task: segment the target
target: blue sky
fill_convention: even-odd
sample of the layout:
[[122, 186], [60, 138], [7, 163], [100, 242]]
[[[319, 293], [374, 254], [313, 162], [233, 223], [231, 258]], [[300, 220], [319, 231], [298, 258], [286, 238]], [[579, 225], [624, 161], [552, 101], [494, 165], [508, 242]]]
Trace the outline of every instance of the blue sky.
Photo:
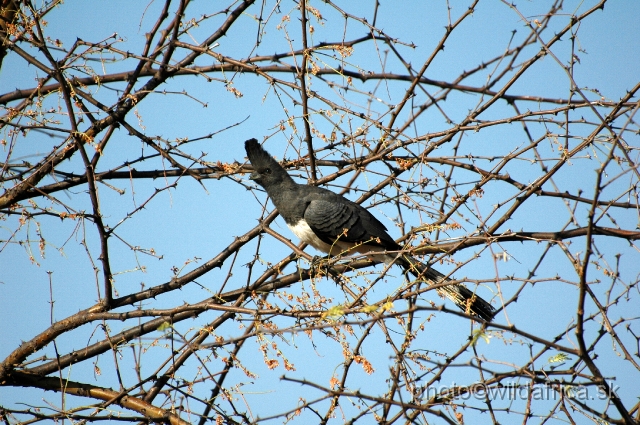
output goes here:
[[[125, 194], [99, 184], [104, 219], [128, 242], [110, 239], [116, 291], [122, 295], [169, 281], [172, 267], [190, 270], [219, 253], [233, 240], [255, 226], [267, 196], [242, 176], [205, 180], [202, 185], [186, 177], [178, 179], [176, 188], [165, 189], [176, 180], [126, 181], [109, 182]], [[0, 256], [0, 338], [3, 358], [21, 343], [47, 328], [52, 320], [60, 320], [95, 303], [100, 280], [87, 258], [97, 262], [96, 229], [73, 221], [42, 216], [39, 228], [22, 228], [20, 237], [36, 238], [39, 230], [48, 242], [43, 259], [37, 249], [38, 243], [6, 246]], [[238, 99], [217, 82], [205, 83], [203, 78], [175, 77], [135, 109], [141, 121], [130, 115], [127, 119], [149, 137], [195, 139], [243, 122], [209, 139], [185, 146], [186, 152], [211, 162], [244, 162], [243, 140], [274, 134], [286, 117], [281, 102], [298, 118], [302, 112], [286, 100], [287, 92], [277, 93], [252, 75], [235, 75], [233, 86], [244, 95]], [[576, 28], [579, 61], [574, 72], [575, 83], [591, 99], [617, 100], [637, 83], [640, 72], [639, 3], [634, 1], [609, 2]], [[494, 57], [529, 34], [518, 15], [501, 1], [481, 1], [473, 15], [455, 31], [424, 76], [446, 82]], [[100, 6], [100, 19], [88, 19], [88, 3], [68, 0], [48, 16], [47, 33], [69, 47], [77, 38], [94, 41], [109, 38], [116, 30], [119, 50], [138, 52], [146, 31], [156, 18], [160, 4], [117, 1]], [[447, 18], [446, 2], [382, 2], [378, 14], [377, 27], [417, 47], [398, 47], [417, 70], [442, 37]], [[516, 304], [496, 320], [548, 336], [556, 335], [572, 326], [576, 288], [548, 280], [523, 293]], [[457, 252], [455, 261], [467, 264], [454, 273], [457, 278], [492, 279], [497, 275], [524, 278], [540, 256], [545, 244], [506, 244], [510, 262], [496, 262], [485, 245]], [[549, 55], [529, 69], [525, 77], [507, 91], [511, 94], [567, 98], [571, 85], [564, 68], [570, 58], [570, 41], [565, 40], [551, 48], [559, 63]], [[288, 50], [278, 14], [272, 15], [263, 44], [253, 52], [257, 28], [255, 7], [246, 13], [215, 50], [236, 59]], [[327, 385], [337, 363], [323, 360], [340, 357], [340, 345], [317, 338], [312, 343], [302, 334], [280, 343], [296, 364], [297, 376]], [[528, 143], [515, 124], [486, 128], [461, 140], [457, 154], [473, 153], [486, 170], [495, 165], [489, 158], [504, 155]], [[263, 415], [284, 410], [273, 398], [272, 388], [301, 388], [278, 380], [285, 370], [268, 371], [256, 348], [245, 365], [260, 374], [260, 380], [237, 376], [231, 381], [245, 385], [247, 402]], [[459, 123], [482, 99], [479, 95], [457, 92], [438, 104], [443, 110], [430, 109], [403, 134], [410, 137], [451, 128], [442, 114]], [[396, 105], [404, 94], [401, 83], [372, 81], [353, 85], [365, 94], [349, 93], [343, 107], [379, 114], [381, 123], [388, 119], [388, 105]], [[561, 200], [532, 199], [529, 208], [518, 213], [501, 230], [554, 230], [570, 216]], [[469, 321], [442, 315], [428, 319], [423, 346], [438, 353], [452, 353], [469, 335]], [[155, 308], [167, 308], [203, 299], [228, 278], [230, 262], [192, 284], [148, 303]], [[473, 233], [480, 217], [488, 217], [510, 189], [497, 182], [486, 186], [484, 197], [469, 207], [476, 221], [454, 216], [463, 228], [438, 235], [442, 239], [460, 237]], [[525, 343], [495, 334], [490, 344], [479, 346], [497, 369], [524, 362], [532, 355]], [[34, 85], [39, 72], [12, 53], [5, 58], [0, 75], [0, 94]], [[111, 141], [100, 164], [100, 171], [151, 152], [121, 128]], [[555, 178], [561, 190], [592, 192], [594, 163], [583, 156]], [[316, 29], [312, 42], [364, 35], [362, 27], [349, 23], [345, 28], [338, 14], [326, 12], [324, 24], [311, 20]], [[612, 359], [606, 377], [615, 376], [629, 407], [637, 401], [632, 391], [635, 371], [608, 349], [597, 354]], [[602, 238], [597, 245], [605, 254], [621, 251], [620, 268], [629, 282], [637, 275], [638, 253], [625, 242]], [[33, 133], [17, 147], [11, 161], [34, 160], [62, 141]], [[538, 277], [573, 276], [573, 266], [558, 247], [553, 247], [538, 272]], [[104, 337], [97, 324], [90, 324], [69, 337], [63, 336], [57, 342], [61, 352], [81, 348]], [[270, 138], [264, 146], [279, 159], [297, 155], [287, 144], [287, 137], [304, 150], [300, 135], [288, 130]], [[372, 72], [380, 72], [385, 45], [356, 51], [349, 60]], [[594, 2], [569, 1], [544, 36], [548, 40], [576, 14], [586, 11]], [[388, 351], [377, 352], [385, 337], [378, 332], [363, 348], [377, 370], [385, 371], [389, 363]], [[260, 258], [265, 262], [276, 262], [291, 251], [267, 235], [261, 239]], [[43, 396], [26, 390], [0, 388], [0, 396], [7, 404], [29, 399], [38, 404]], [[91, 209], [83, 186], [57, 196], [77, 210]], [[530, 183], [540, 175], [540, 166], [525, 162], [508, 170], [515, 179]], [[373, 206], [372, 211], [385, 223], [394, 237], [401, 237], [392, 208]], [[531, 21], [548, 9], [549, 2], [519, 2], [518, 9]], [[385, 287], [377, 287], [368, 301], [379, 301], [403, 283], [398, 269]], [[383, 392], [386, 384], [377, 377], [358, 371], [356, 380], [363, 388]], [[514, 110], [502, 102], [478, 117], [487, 120], [513, 116]], [[340, 305], [346, 295], [331, 282], [318, 282], [324, 294]], [[109, 87], [90, 87], [91, 92], [106, 105], [118, 99]], [[615, 216], [622, 228], [636, 229], [637, 214], [622, 211]], [[214, 315], [205, 313], [197, 320], [180, 324], [180, 330], [190, 334]], [[163, 190], [140, 212], [120, 225], [120, 220], [159, 189]], [[435, 219], [427, 214], [408, 211], [406, 221], [412, 226]], [[360, 178], [356, 186], [364, 191], [376, 184], [381, 176], [371, 173]], [[247, 277], [236, 264], [228, 289], [245, 285]], [[612, 316], [631, 317], [638, 306], [622, 301]], [[258, 248], [255, 240], [237, 258], [237, 264], [248, 263]], [[4, 241], [17, 226], [17, 217], [9, 217], [0, 228]], [[210, 12], [208, 2], [195, 2], [189, 11], [194, 18]], [[339, 123], [341, 128], [356, 131], [364, 122], [349, 116]], [[280, 217], [270, 227], [297, 243]], [[202, 42], [211, 23], [192, 30], [193, 43]], [[314, 122], [319, 131], [330, 134], [332, 123], [318, 115]], [[218, 333], [224, 336], [236, 334], [243, 322], [226, 324]], [[540, 147], [545, 156], [558, 157], [557, 146], [550, 142]], [[104, 64], [107, 74], [128, 69], [129, 63]], [[288, 24], [294, 47], [299, 48], [298, 22]], [[493, 67], [463, 83], [480, 86]], [[620, 192], [629, 179], [622, 178], [610, 185], [611, 196]], [[384, 69], [401, 73], [402, 64], [390, 57]], [[341, 98], [316, 81], [316, 89], [339, 103]], [[155, 159], [135, 167], [155, 169], [169, 165]], [[77, 365], [72, 373], [91, 377], [91, 365]], [[522, 62], [541, 49], [536, 43], [522, 51]], [[79, 160], [71, 160], [62, 167], [71, 173], [82, 169]], [[591, 111], [577, 111], [571, 118], [595, 119]], [[568, 247], [575, 254], [585, 249], [583, 239]], [[512, 296], [517, 285], [501, 284], [506, 297]], [[349, 5], [372, 21], [372, 10]], [[546, 131], [544, 124], [530, 124], [538, 137]], [[148, 367], [155, 367], [166, 352], [159, 350]], [[468, 7], [451, 3], [454, 18]], [[454, 154], [449, 144], [435, 151], [439, 155]], [[490, 297], [495, 294], [495, 286], [488, 284], [481, 294]], [[309, 284], [288, 289], [292, 294], [303, 294]], [[458, 183], [474, 177], [461, 171], [455, 175]], [[432, 174], [426, 166], [420, 171], [437, 181], [437, 164]], [[460, 379], [454, 370], [442, 380], [447, 383]], [[98, 385], [114, 385], [108, 378], [94, 377]], [[191, 380], [197, 364], [181, 371]], [[130, 249], [134, 246], [157, 253], [155, 257]], [[379, 100], [367, 105], [367, 92], [374, 92]], [[530, 102], [525, 107], [547, 109], [550, 105]], [[114, 365], [104, 356], [100, 361], [106, 371]], [[294, 3], [282, 3], [282, 12], [293, 11]], [[51, 95], [47, 100], [53, 108], [62, 101]], [[438, 268], [447, 273], [454, 267], [446, 262]], [[640, 143], [637, 137], [625, 141], [635, 147]], [[424, 100], [425, 94], [417, 93], [416, 104]], [[355, 201], [359, 194], [354, 191], [346, 195]], [[365, 205], [373, 205], [380, 198], [372, 197]], [[562, 133], [552, 122], [546, 128]], [[332, 174], [333, 169], [320, 169], [321, 174]], [[293, 175], [307, 177], [302, 168]], [[43, 207], [49, 206], [45, 200], [35, 200]], [[96, 73], [102, 67], [89, 62]], [[373, 128], [368, 137], [380, 137]], [[32, 249], [37, 266], [28, 257]], [[114, 332], [124, 325], [112, 323]], [[594, 278], [605, 279], [594, 269]], [[573, 129], [581, 137], [582, 126]], [[584, 219], [587, 210], [575, 214]], [[436, 305], [444, 302], [434, 295]]]

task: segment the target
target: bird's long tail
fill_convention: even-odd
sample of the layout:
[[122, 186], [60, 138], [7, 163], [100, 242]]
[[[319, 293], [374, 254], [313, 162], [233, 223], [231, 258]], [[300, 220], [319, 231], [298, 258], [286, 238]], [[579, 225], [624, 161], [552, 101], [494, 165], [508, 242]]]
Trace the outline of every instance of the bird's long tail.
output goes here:
[[[436, 290], [438, 294], [447, 298], [454, 302], [459, 308], [467, 314], [480, 318], [486, 321], [491, 321], [495, 314], [494, 307], [485, 300], [471, 291], [463, 285], [458, 283], [453, 283], [438, 287]], [[430, 285], [438, 284], [447, 282], [452, 280], [447, 278], [441, 273], [425, 264], [408, 255], [404, 255], [399, 259], [401, 265], [418, 279], [423, 280]]]

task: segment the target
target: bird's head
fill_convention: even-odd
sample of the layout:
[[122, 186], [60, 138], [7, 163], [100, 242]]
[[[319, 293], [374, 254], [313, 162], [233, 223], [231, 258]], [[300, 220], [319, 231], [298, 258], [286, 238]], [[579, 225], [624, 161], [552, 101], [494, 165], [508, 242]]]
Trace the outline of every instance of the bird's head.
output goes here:
[[245, 141], [245, 149], [250, 162], [254, 169], [249, 178], [255, 181], [266, 189], [272, 188], [282, 183], [288, 183], [293, 181], [286, 171], [281, 166], [268, 152], [264, 150], [257, 140], [255, 138]]

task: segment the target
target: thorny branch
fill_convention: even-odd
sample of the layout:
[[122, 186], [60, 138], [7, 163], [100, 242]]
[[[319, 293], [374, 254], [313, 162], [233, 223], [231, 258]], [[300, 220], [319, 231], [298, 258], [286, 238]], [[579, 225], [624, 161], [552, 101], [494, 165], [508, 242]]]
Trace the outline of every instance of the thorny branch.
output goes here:
[[[64, 3], [3, 0], [0, 5], [0, 67], [30, 76], [0, 93], [3, 158], [0, 169], [0, 259], [21, 273], [3, 271], [2, 308], [21, 307], [7, 326], [20, 336], [5, 347], [0, 365], [0, 417], [8, 424], [49, 420], [205, 423], [309, 422], [456, 423], [553, 421], [631, 424], [640, 422], [637, 394], [640, 336], [636, 309], [640, 288], [638, 273], [638, 97], [640, 82], [624, 74], [625, 92], [603, 80], [588, 80], [579, 72], [589, 61], [586, 32], [605, 27], [600, 20], [614, 7], [605, 0], [574, 6], [559, 0], [540, 10], [541, 5], [435, 2], [426, 13], [417, 3], [404, 11], [403, 25], [388, 19], [391, 5], [381, 2], [342, 5], [329, 1], [272, 2], [234, 1], [217, 10], [188, 0], [149, 5], [136, 16], [137, 34], [112, 23], [110, 36], [86, 40], [59, 30], [58, 18], [75, 7]], [[240, 142], [258, 137], [292, 175], [341, 193], [373, 210], [404, 248], [451, 278], [431, 286], [403, 275], [391, 264], [378, 264], [364, 256], [315, 257], [287, 231], [263, 192], [251, 184]], [[478, 323], [435, 296], [436, 287], [460, 282], [492, 302], [499, 312], [493, 323]], [[46, 305], [53, 323], [40, 324], [37, 282], [45, 269], [52, 289]], [[11, 387], [29, 388], [30, 401], [11, 400]], [[505, 30], [501, 23], [517, 21], [519, 26]], [[30, 298], [15, 299], [16, 287]], [[412, 15], [425, 17], [417, 27]]]

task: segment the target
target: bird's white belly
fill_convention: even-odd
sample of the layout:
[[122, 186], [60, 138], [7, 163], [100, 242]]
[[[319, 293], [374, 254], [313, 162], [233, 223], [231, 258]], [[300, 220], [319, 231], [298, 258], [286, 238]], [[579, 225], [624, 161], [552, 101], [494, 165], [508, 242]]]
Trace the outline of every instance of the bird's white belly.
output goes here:
[[[302, 241], [310, 245], [321, 252], [328, 253], [335, 256], [340, 254], [347, 255], [351, 255], [357, 253], [365, 253], [369, 254], [373, 251], [385, 251], [380, 247], [369, 245], [360, 245], [347, 242], [343, 242], [339, 240], [330, 245], [320, 239], [303, 219], [294, 225], [287, 224], [293, 233]], [[393, 257], [386, 255], [368, 255], [377, 261], [392, 261]]]
[[306, 243], [312, 246], [318, 250], [322, 252], [328, 253], [332, 250], [330, 245], [324, 242], [316, 236], [316, 235], [306, 222], [305, 220], [300, 220], [297, 224], [293, 225], [286, 224], [291, 230], [301, 241]]

